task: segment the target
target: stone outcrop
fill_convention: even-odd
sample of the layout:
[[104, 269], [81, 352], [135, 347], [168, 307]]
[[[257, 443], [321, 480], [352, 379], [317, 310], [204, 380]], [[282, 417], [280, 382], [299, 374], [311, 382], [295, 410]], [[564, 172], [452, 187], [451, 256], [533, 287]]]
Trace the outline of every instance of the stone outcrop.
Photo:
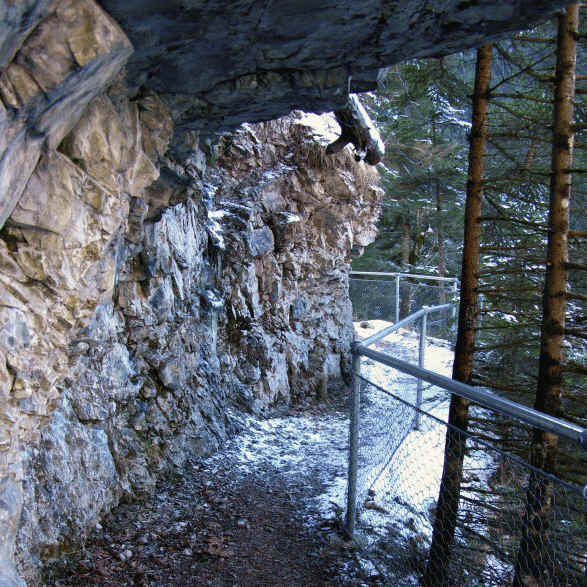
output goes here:
[[[174, 128], [167, 109], [154, 93], [130, 100], [121, 84], [115, 84], [109, 93], [94, 100], [58, 148], [43, 155], [1, 235], [3, 304], [0, 310], [5, 390], [4, 416], [16, 423], [6, 440], [19, 471], [14, 475], [12, 525], [18, 524], [17, 551], [21, 574], [34, 582], [40, 559], [48, 556], [64, 541], [78, 537], [118, 500], [151, 491], [158, 475], [192, 457], [214, 452], [234, 427], [227, 408], [259, 412], [279, 401], [320, 395], [345, 374], [352, 331], [346, 279], [351, 252], [373, 239], [379, 192], [374, 171], [345, 151], [333, 158], [324, 154], [324, 146], [338, 131], [334, 116], [295, 115], [274, 122], [243, 126], [205, 154], [194, 132], [177, 139], [191, 155], [188, 161], [164, 157]], [[313, 135], [325, 124], [334, 127], [320, 143]]]
[[538, 20], [552, 17], [569, 0], [341, 0], [321, 2], [302, 0], [247, 0], [240, 2], [221, 0], [102, 0], [101, 4], [124, 28], [136, 49], [128, 68], [132, 85], [147, 87], [162, 94], [178, 125], [210, 131], [233, 128], [240, 123], [271, 119], [287, 113], [294, 107], [317, 112], [344, 108], [348, 93], [374, 90], [379, 70], [408, 58], [442, 55], [490, 41], [507, 32], [528, 28]]
[[[25, 30], [3, 28], [5, 39], [0, 56], [3, 60], [0, 76], [0, 225], [3, 225], [21, 196], [28, 180], [45, 148], [54, 149], [76, 121], [89, 103], [110, 83], [133, 50], [126, 36], [115, 22], [91, 0], [64, 0], [52, 3], [51, 9], [41, 2], [29, 7], [30, 12], [22, 12], [25, 3], [0, 2], [0, 13], [8, 11], [8, 16], [21, 24], [27, 23]], [[35, 27], [34, 22], [44, 15]]]
[[[374, 88], [378, 67], [412, 56], [456, 50], [549, 15], [565, 1], [451, 2], [383, 1], [330, 3], [186, 1], [0, 0], [0, 586], [22, 584], [19, 574], [35, 584], [39, 563], [67, 540], [77, 539], [113, 504], [151, 490], [158, 475], [191, 457], [215, 450], [236, 425], [230, 410], [259, 412], [276, 402], [323, 394], [346, 373], [351, 335], [347, 280], [349, 258], [373, 238], [378, 199], [374, 174], [347, 149], [326, 157], [324, 147], [342, 133], [332, 117], [297, 114], [269, 123], [239, 124], [276, 118], [298, 107], [319, 111], [344, 107], [349, 91]], [[232, 130], [217, 140], [209, 134], [218, 129]]]

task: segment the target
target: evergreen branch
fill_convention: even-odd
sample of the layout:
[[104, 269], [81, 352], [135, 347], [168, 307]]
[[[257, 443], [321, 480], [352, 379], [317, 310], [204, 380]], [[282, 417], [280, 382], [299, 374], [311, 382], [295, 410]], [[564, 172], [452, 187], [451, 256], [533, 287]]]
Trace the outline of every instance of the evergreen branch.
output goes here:
[[[523, 197], [519, 194], [509, 194], [510, 198], [521, 202], [535, 206], [544, 210], [548, 210], [548, 204], [544, 202], [538, 201]], [[489, 186], [491, 185], [483, 187], [485, 191], [496, 191], [502, 194], [504, 188], [500, 188], [496, 186]]]
[[536, 244], [532, 244], [528, 245], [508, 246], [510, 247], [504, 246], [490, 246], [480, 247], [480, 252], [496, 252], [494, 253], [506, 252], [522, 250], [532, 250], [536, 248]]
[[587, 271], [587, 265], [585, 264], [578, 263], [572, 262], [566, 262], [565, 265], [566, 269], [571, 270]]
[[526, 288], [498, 288], [486, 289], [478, 288], [478, 293], [486, 294], [497, 295], [508, 293], [532, 292], [536, 292], [536, 287], [528, 287]]
[[567, 292], [566, 295], [567, 299], [572, 299], [584, 301], [587, 301], [587, 296], [582, 294], [571, 292]]
[[[505, 78], [493, 87], [489, 89], [489, 95], [493, 93], [495, 89], [524, 73], [528, 73], [533, 77], [537, 76], [531, 72], [532, 68], [541, 63], [552, 56], [555, 52], [552, 52], [543, 56], [534, 62], [528, 65], [523, 67], [512, 58], [510, 54], [505, 51], [501, 46], [497, 45], [496, 47], [501, 56], [521, 69], [513, 74]], [[540, 81], [544, 81], [540, 75]], [[552, 78], [554, 81], [554, 76]]]
[[[480, 272], [476, 275], [480, 278], [486, 276], [504, 275], [513, 274], [519, 274], [522, 269], [520, 268], [516, 268], [514, 269], [505, 269], [497, 271], [493, 269], [488, 269]], [[541, 273], [545, 273], [545, 268], [541, 267], [537, 268], [532, 268], [532, 272]], [[523, 272], [528, 273], [529, 270], [525, 267]]]
[[502, 133], [489, 133], [487, 136], [491, 138], [506, 138], [524, 140], [528, 140], [540, 142], [547, 144], [552, 144], [552, 139], [548, 139], [539, 137], [534, 135], [528, 135], [500, 132]]
[[507, 105], [503, 103], [499, 102], [493, 102], [492, 104], [501, 108], [516, 118], [532, 123], [533, 125], [540, 124], [540, 121], [527, 115], [518, 112], [511, 108]]
[[517, 93], [497, 93], [490, 96], [492, 98], [505, 98], [525, 100], [531, 101], [544, 104], [553, 104], [555, 100], [549, 100], [541, 98], [534, 96], [528, 96], [523, 94]]
[[481, 326], [476, 328], [477, 331], [490, 331], [516, 329], [536, 327], [540, 327], [540, 322], [536, 322], [532, 323], [531, 322], [514, 324], [510, 323], [491, 326]]
[[564, 334], [573, 336], [577, 338], [587, 339], [587, 334], [584, 330], [571, 328], [565, 328], [564, 330]]
[[[490, 177], [483, 180], [483, 184], [489, 184], [495, 182], [516, 182], [531, 183], [529, 178], [521, 176], [499, 176], [495, 177]], [[527, 173], [529, 171], [524, 171]]]
[[514, 259], [519, 262], [524, 262], [537, 265], [546, 265], [546, 261], [544, 259], [540, 258], [524, 257], [515, 252], [509, 253], [506, 251], [502, 252], [494, 252], [493, 255], [505, 258], [509, 258]]
[[546, 38], [530, 37], [526, 35], [520, 35], [522, 34], [513, 36], [514, 40], [518, 41], [534, 43], [547, 44], [555, 44], [557, 39], [551, 38]]
[[479, 375], [480, 374], [473, 374], [472, 379], [479, 382], [481, 384], [486, 387], [497, 390], [511, 393], [530, 394], [535, 394], [535, 389], [527, 389], [509, 385], [501, 384], [496, 383], [493, 379]]
[[574, 362], [569, 362], [565, 365], [562, 365], [561, 368], [564, 372], [571, 373], [575, 373], [580, 374], [587, 375], [587, 366]]
[[530, 338], [516, 340], [514, 341], [498, 343], [498, 344], [486, 346], [474, 347], [474, 352], [485, 352], [487, 351], [513, 347], [532, 343], [537, 344], [538, 342], [535, 337], [528, 337]]
[[526, 226], [540, 232], [547, 233], [548, 231], [546, 225], [523, 220], [509, 217], [493, 216], [486, 216], [479, 218], [480, 222], [486, 222], [495, 221], [510, 222], [521, 225]]

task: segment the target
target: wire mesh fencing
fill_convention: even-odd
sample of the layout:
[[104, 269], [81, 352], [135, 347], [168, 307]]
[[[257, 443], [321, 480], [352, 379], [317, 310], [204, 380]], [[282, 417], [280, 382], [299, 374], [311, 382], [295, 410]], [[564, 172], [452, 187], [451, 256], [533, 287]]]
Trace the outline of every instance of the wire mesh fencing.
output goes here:
[[[433, 306], [454, 301], [454, 284], [435, 281], [426, 281], [426, 276], [414, 277], [405, 277], [398, 274], [389, 274], [390, 278], [384, 279], [351, 277], [349, 281], [349, 293], [353, 306], [354, 321], [381, 320], [391, 322], [395, 322], [407, 316], [417, 309], [427, 306]], [[428, 325], [431, 337], [447, 338], [455, 323], [455, 309], [448, 309], [435, 315]]]
[[[453, 586], [520, 585], [584, 585], [586, 574], [587, 540], [586, 498], [582, 488], [587, 470], [584, 451], [559, 438], [559, 476], [549, 475], [527, 462], [532, 429], [485, 408], [472, 406], [468, 433], [447, 426], [450, 393], [429, 384], [424, 390], [422, 410], [415, 406], [416, 378], [364, 360], [361, 390], [356, 501], [357, 515], [355, 535], [377, 568], [382, 584], [399, 585]], [[443, 469], [448, 469], [444, 481], [444, 499], [439, 501]], [[447, 431], [450, 444], [446, 451]]]

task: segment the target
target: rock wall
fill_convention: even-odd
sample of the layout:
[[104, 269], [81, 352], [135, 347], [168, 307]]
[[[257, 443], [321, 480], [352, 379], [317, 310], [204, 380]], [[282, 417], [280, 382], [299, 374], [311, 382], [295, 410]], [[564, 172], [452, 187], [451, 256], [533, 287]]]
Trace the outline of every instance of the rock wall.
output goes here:
[[124, 28], [135, 48], [129, 67], [132, 84], [163, 93], [176, 121], [183, 126], [207, 130], [230, 129], [245, 121], [267, 120], [284, 115], [294, 107], [319, 112], [343, 108], [348, 92], [370, 91], [376, 88], [379, 69], [409, 58], [439, 56], [492, 41], [508, 32], [529, 28], [541, 19], [546, 21], [570, 0], [342, 0], [319, 2], [304, 0], [242, 0], [238, 2], [217, 0], [101, 0], [101, 4]]
[[[379, 194], [373, 169], [355, 161], [350, 151], [327, 157], [323, 146], [334, 137], [335, 117], [295, 114], [273, 122], [242, 126], [212, 147], [200, 144], [198, 133], [175, 134], [173, 150], [168, 151], [174, 125], [165, 106], [152, 92], [131, 99], [121, 79], [106, 93], [95, 98], [56, 149], [45, 150], [0, 236], [2, 411], [2, 454], [4, 466], [0, 520], [4, 536], [15, 536], [19, 574], [35, 584], [40, 559], [50, 556], [64, 542], [78, 538], [119, 500], [151, 491], [158, 475], [192, 457], [211, 453], [235, 429], [229, 409], [258, 412], [275, 403], [321, 395], [346, 374], [352, 330], [347, 278], [351, 253], [373, 239]], [[3, 553], [5, 571], [11, 556], [9, 544]]]

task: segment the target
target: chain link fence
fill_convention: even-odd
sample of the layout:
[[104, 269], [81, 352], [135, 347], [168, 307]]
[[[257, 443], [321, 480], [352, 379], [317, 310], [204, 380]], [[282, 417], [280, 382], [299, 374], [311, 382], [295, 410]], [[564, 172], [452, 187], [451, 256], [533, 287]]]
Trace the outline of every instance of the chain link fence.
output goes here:
[[[465, 449], [461, 480], [452, 488], [457, 495], [457, 510], [439, 512], [437, 503], [443, 471], [450, 393], [429, 384], [424, 390], [421, 410], [414, 403], [417, 378], [363, 359], [356, 495], [357, 513], [355, 535], [376, 567], [382, 583], [392, 585], [423, 585], [479, 586], [512, 584], [518, 567], [519, 585], [584, 585], [587, 553], [586, 499], [581, 487], [587, 470], [584, 451], [563, 440], [559, 439], [559, 451], [569, 482], [553, 476], [532, 467], [526, 459], [532, 429], [486, 408], [472, 407], [470, 431], [465, 434], [453, 429], [457, 445], [462, 440]], [[442, 520], [456, 516], [454, 533], [440, 524], [436, 531], [442, 557], [430, 556], [435, 520], [440, 514]], [[533, 487], [534, 498], [540, 501], [530, 518], [528, 514], [528, 487]]]
[[[379, 278], [366, 276], [360, 277], [358, 273], [353, 273], [356, 277], [349, 278], [349, 293], [353, 306], [353, 317], [355, 321], [381, 320], [391, 322], [396, 322], [410, 314], [417, 309], [427, 306], [433, 306], [455, 301], [455, 281], [444, 282], [435, 280], [429, 276], [408, 276], [408, 274], [390, 274], [385, 278]], [[447, 309], [433, 318], [428, 324], [429, 331], [432, 336], [440, 338], [449, 336], [451, 330], [455, 324], [455, 310]]]

